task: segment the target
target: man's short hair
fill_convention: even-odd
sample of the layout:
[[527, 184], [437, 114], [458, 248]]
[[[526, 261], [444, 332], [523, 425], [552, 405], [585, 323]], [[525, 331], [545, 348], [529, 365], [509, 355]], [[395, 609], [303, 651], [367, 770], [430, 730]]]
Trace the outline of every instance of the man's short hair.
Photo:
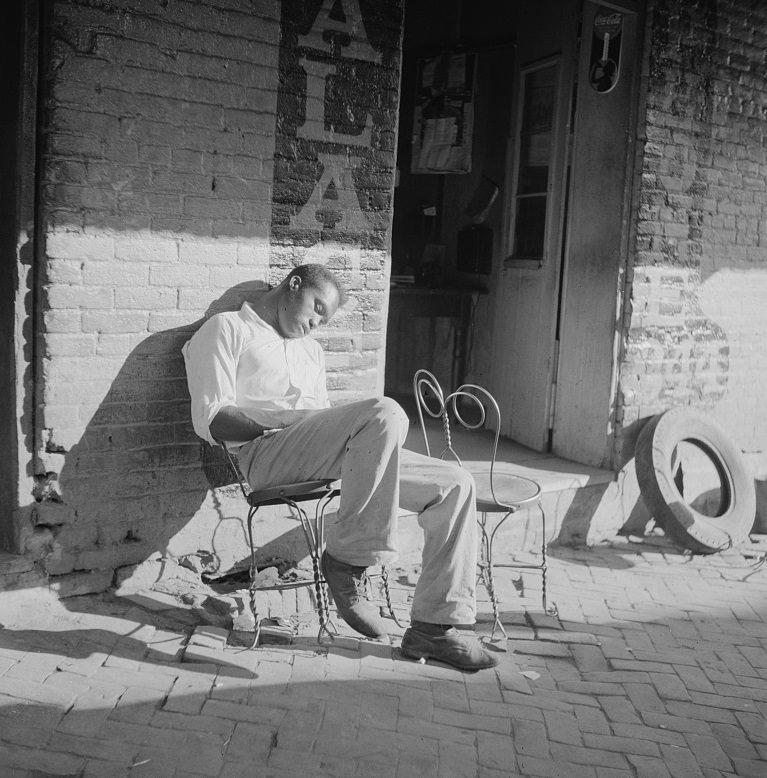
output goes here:
[[313, 263], [299, 266], [293, 269], [286, 278], [288, 279], [295, 276], [299, 277], [304, 285], [315, 288], [325, 283], [329, 283], [334, 286], [337, 291], [339, 298], [339, 307], [345, 304], [348, 299], [348, 294], [337, 276], [323, 265]]

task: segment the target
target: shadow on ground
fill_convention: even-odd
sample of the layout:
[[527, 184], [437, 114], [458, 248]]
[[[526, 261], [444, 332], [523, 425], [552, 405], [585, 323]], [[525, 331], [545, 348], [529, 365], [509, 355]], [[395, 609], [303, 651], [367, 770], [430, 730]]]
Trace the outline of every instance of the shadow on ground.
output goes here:
[[[596, 557], [614, 555], [632, 563], [623, 568], [584, 562], [586, 551], [568, 550], [552, 560], [552, 594], [559, 606], [559, 621], [533, 610], [520, 612], [512, 572], [499, 571], [498, 579], [509, 640], [498, 669], [472, 674], [401, 660], [390, 646], [355, 640], [327, 649], [304, 637], [290, 647], [225, 648], [220, 662], [179, 662], [188, 626], [178, 613], [153, 614], [128, 603], [88, 598], [48, 627], [0, 629], [0, 762], [9, 775], [106, 776], [333, 776], [467, 776], [489, 778], [521, 776], [693, 776], [762, 775], [767, 753], [767, 578], [763, 570], [746, 581], [724, 560], [694, 559], [625, 547], [593, 550]], [[487, 630], [488, 606], [482, 601], [482, 630]]]

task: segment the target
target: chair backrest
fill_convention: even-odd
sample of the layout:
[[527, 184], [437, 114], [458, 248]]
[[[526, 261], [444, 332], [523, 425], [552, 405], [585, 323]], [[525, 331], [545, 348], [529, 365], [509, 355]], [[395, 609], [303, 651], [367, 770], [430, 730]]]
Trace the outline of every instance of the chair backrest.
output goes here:
[[[413, 376], [413, 387], [420, 425], [427, 455], [432, 456], [427, 433], [425, 416], [441, 420], [444, 446], [438, 457], [442, 459], [449, 455], [459, 464], [463, 463], [454, 448], [451, 425], [453, 421], [468, 431], [483, 429], [488, 418], [488, 409], [492, 410], [494, 417], [490, 421], [495, 423], [492, 449], [490, 457], [490, 490], [495, 500], [494, 473], [500, 435], [501, 418], [499, 405], [491, 393], [479, 385], [467, 383], [460, 386], [453, 392], [445, 394], [439, 382], [431, 372], [425, 369], [419, 369]], [[458, 404], [462, 400], [468, 402], [479, 414], [478, 420], [472, 422], [466, 419], [466, 411], [461, 412]]]

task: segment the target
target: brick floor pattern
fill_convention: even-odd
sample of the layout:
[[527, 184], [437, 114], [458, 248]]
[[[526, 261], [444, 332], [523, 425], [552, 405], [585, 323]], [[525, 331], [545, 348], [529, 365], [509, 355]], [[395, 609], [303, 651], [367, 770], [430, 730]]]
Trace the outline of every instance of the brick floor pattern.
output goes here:
[[[268, 645], [254, 650], [226, 642], [227, 631], [196, 623], [187, 610], [104, 596], [73, 598], [60, 610], [16, 614], [0, 628], [0, 778], [47, 776], [276, 778], [326, 776], [334, 778], [507, 778], [723, 778], [727, 776], [767, 776], [767, 572], [736, 552], [693, 558], [662, 543], [619, 542], [590, 549], [553, 549], [550, 577], [558, 618], [540, 612], [538, 576], [500, 567], [496, 577], [509, 641], [490, 643], [501, 659], [497, 669], [469, 675], [437, 664], [407, 661], [398, 655], [399, 628], [390, 644], [355, 639], [347, 630], [329, 647], [318, 647], [309, 621], [291, 645]], [[412, 592], [412, 575], [394, 581], [395, 603], [403, 610]], [[490, 607], [481, 589], [479, 634], [490, 637]]]

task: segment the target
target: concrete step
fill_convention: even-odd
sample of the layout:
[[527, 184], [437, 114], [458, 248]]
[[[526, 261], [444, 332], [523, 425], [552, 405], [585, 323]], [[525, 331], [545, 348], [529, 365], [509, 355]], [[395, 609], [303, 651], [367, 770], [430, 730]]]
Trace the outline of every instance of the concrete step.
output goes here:
[[[627, 483], [625, 474], [579, 464], [545, 453], [540, 453], [502, 437], [498, 444], [494, 477], [502, 485], [505, 474], [524, 476], [538, 483], [542, 491], [541, 507], [545, 513], [547, 542], [568, 545], [592, 543], [614, 536], [637, 510], [638, 486]], [[507, 553], [535, 552], [541, 546], [542, 522], [541, 509], [534, 507], [521, 510], [510, 517], [499, 531], [497, 545]], [[486, 430], [469, 431], [460, 428], [452, 430], [451, 437], [453, 448], [460, 458], [463, 466], [473, 473], [488, 473], [493, 452], [494, 434]], [[445, 446], [441, 423], [429, 419], [426, 424], [429, 454], [450, 459], [450, 453], [442, 454]], [[405, 447], [426, 455], [427, 447], [416, 418], [413, 419]], [[487, 519], [492, 522], [492, 513]]]
[[[498, 451], [496, 472], [501, 478], [507, 473], [527, 476], [540, 484], [543, 494], [541, 506], [546, 520], [545, 536], [548, 544], [575, 545], [591, 544], [614, 537], [619, 530], [632, 522], [642, 528], [648, 521], [640, 500], [637, 506], [638, 486], [624, 475], [580, 465], [501, 439]], [[254, 527], [259, 563], [274, 559], [289, 560], [311, 568], [301, 524], [283, 506], [259, 510]], [[543, 532], [542, 511], [536, 507], [520, 511], [507, 519], [497, 533], [494, 545], [495, 561], [502, 563], [540, 554]], [[29, 559], [0, 552], [0, 592], [20, 591], [49, 586], [45, 577]], [[488, 470], [494, 436], [487, 432], [458, 430], [453, 437], [455, 447], [469, 471]], [[421, 558], [423, 535], [415, 514], [400, 511], [400, 564], [417, 566]], [[238, 488], [233, 486], [215, 490], [218, 515], [245, 518], [247, 509]], [[161, 561], [156, 554], [144, 564], [124, 569], [118, 579], [133, 578], [149, 586]], [[232, 544], [230, 557], [221, 561], [220, 572], [245, 566], [248, 560], [247, 541]], [[425, 446], [417, 425], [413, 423], [405, 446], [410, 449], [425, 454]], [[429, 435], [432, 455], [438, 455], [442, 448], [440, 426], [430, 422]], [[333, 530], [335, 503], [327, 516], [328, 532]], [[112, 572], [108, 571], [106, 582], [99, 587], [91, 583], [89, 591], [109, 586]], [[489, 530], [495, 526], [498, 514], [489, 516]], [[244, 525], [241, 538], [245, 539]]]
[[[549, 544], [575, 545], [592, 544], [612, 537], [631, 521], [643, 528], [648, 518], [641, 502], [637, 507], [638, 487], [623, 474], [577, 464], [548, 454], [539, 453], [508, 440], [500, 439], [494, 475], [502, 482], [504, 474], [522, 475], [535, 480], [541, 487], [543, 495], [541, 505], [546, 521], [546, 539]], [[259, 539], [258, 560], [276, 557], [297, 560], [306, 559], [306, 549], [299, 523], [291, 518], [286, 532], [285, 510], [273, 508], [273, 513], [262, 512], [256, 526], [256, 535]], [[495, 551], [498, 559], [540, 553], [543, 528], [541, 508], [533, 507], [515, 513], [505, 521], [496, 536]], [[462, 465], [472, 472], [488, 472], [494, 437], [490, 432], [457, 430], [453, 435], [454, 447], [461, 457]], [[423, 544], [423, 536], [416, 514], [402, 510], [399, 515], [400, 564], [413, 564], [419, 562]], [[416, 422], [411, 425], [405, 448], [425, 454], [426, 447]], [[428, 431], [431, 456], [438, 456], [443, 448], [440, 425], [430, 422]], [[328, 532], [332, 532], [335, 516], [332, 509], [326, 518]], [[488, 528], [492, 528], [500, 515], [490, 513]], [[643, 514], [637, 521], [637, 512]]]
[[32, 559], [16, 555], [0, 550], [0, 592], [19, 590], [38, 585], [45, 582], [45, 576], [40, 573]]
[[0, 629], [8, 618], [13, 620], [18, 613], [34, 610], [47, 611], [56, 607], [56, 595], [49, 587], [47, 577], [31, 559], [0, 550]]

